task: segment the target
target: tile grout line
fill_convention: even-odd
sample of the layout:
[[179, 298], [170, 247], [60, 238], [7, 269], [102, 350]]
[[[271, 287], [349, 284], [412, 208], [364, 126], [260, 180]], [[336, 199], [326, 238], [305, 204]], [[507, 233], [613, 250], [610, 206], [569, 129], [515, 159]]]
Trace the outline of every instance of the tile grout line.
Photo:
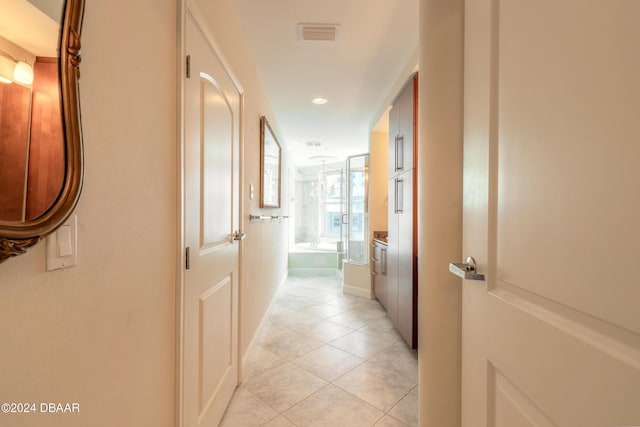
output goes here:
[[[301, 335], [322, 345], [306, 350], [292, 359], [285, 357], [262, 345], [263, 336], [261, 336], [256, 350], [259, 348], [279, 358], [283, 363], [277, 366], [268, 368], [257, 375], [254, 372], [244, 379], [243, 384], [253, 378], [258, 378], [286, 365], [291, 364], [307, 374], [325, 382], [324, 385], [307, 396], [283, 410], [279, 411], [245, 387], [246, 391], [277, 414], [264, 424], [268, 423], [281, 416], [290, 423], [296, 425], [285, 413], [306, 401], [330, 387], [335, 387], [368, 407], [375, 409], [383, 413], [370, 425], [375, 425], [387, 416], [394, 420], [405, 424], [389, 413], [404, 399], [417, 388], [417, 384], [406, 392], [387, 410], [379, 408], [336, 384], [341, 379], [368, 363], [407, 380], [415, 380], [395, 371], [386, 370], [381, 360], [377, 362], [372, 360], [398, 343], [386, 341], [392, 333], [398, 334], [395, 330], [364, 331], [371, 322], [388, 318], [383, 310], [380, 316], [380, 306], [369, 302], [360, 302], [354, 298], [339, 296], [335, 298], [319, 300], [311, 297], [287, 292], [287, 289], [279, 289], [275, 297], [276, 301], [267, 315], [268, 321], [258, 333], [263, 335], [268, 326], [274, 326], [284, 331], [283, 335], [292, 333]], [[296, 361], [308, 355], [325, 347], [331, 348], [357, 358], [358, 362], [338, 377], [332, 380], [328, 380], [307, 369]], [[384, 341], [387, 345], [364, 357], [358, 354], [353, 353], [347, 349], [338, 347], [334, 343], [357, 331], [370, 338]], [[311, 334], [307, 329], [324, 322], [328, 322], [350, 330], [332, 340], [318, 339]], [[287, 311], [304, 314], [316, 320], [306, 325], [301, 325], [297, 328], [279, 322], [271, 317], [278, 308], [284, 311], [283, 317], [287, 315]], [[360, 321], [365, 322], [356, 328], [329, 320], [330, 318], [345, 315], [357, 318], [359, 314], [366, 317]], [[326, 317], [322, 317], [305, 313], [308, 309], [322, 305], [334, 307], [341, 312]], [[282, 298], [285, 303], [278, 305], [277, 298]], [[307, 288], [311, 293], [311, 287], [304, 286], [305, 292]], [[275, 342], [279, 341], [276, 334]], [[330, 293], [333, 289], [326, 289]], [[299, 307], [293, 309], [294, 304]], [[251, 363], [252, 357], [247, 362]]]

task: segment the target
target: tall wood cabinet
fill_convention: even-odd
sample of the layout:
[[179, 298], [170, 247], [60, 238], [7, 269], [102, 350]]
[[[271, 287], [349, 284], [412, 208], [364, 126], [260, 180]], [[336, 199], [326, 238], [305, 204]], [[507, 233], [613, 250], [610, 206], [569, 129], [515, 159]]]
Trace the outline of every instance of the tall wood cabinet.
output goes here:
[[417, 348], [417, 299], [418, 295], [417, 276], [417, 178], [416, 172], [417, 146], [417, 99], [418, 77], [416, 73], [405, 86], [397, 97], [389, 114], [389, 173], [388, 196], [388, 220], [387, 279], [386, 307], [388, 315], [407, 344], [413, 348]]

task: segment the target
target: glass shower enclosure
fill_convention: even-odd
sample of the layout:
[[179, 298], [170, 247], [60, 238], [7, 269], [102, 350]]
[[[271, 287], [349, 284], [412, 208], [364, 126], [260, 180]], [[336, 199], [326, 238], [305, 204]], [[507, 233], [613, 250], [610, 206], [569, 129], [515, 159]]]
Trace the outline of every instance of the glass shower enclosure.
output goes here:
[[349, 263], [360, 264], [368, 264], [369, 260], [369, 224], [368, 201], [369, 158], [368, 154], [354, 155], [347, 158], [345, 187], [346, 187], [343, 209], [343, 240], [345, 243], [345, 258]]
[[344, 260], [356, 264], [368, 264], [369, 249], [368, 182], [369, 160], [368, 154], [347, 157], [346, 162], [322, 163], [321, 165], [300, 167], [296, 171], [294, 186], [294, 195], [292, 204], [294, 215], [291, 222], [292, 230], [289, 252], [298, 254], [305, 253], [315, 253], [318, 260], [317, 253], [337, 252], [337, 269], [342, 270]]
[[342, 216], [343, 185], [345, 170], [345, 162], [323, 163], [322, 165], [301, 167], [296, 170], [293, 207], [294, 215], [293, 222], [294, 226], [292, 235], [293, 239], [290, 251], [325, 251], [340, 252], [342, 235], [341, 214]]

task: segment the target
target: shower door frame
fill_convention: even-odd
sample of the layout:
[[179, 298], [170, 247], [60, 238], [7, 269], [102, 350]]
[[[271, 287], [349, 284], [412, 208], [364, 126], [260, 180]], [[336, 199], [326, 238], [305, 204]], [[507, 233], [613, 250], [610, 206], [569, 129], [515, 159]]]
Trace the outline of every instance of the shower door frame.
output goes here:
[[[343, 183], [346, 192], [346, 196], [343, 201], [341, 240], [343, 243], [345, 256], [343, 260], [353, 264], [366, 265], [369, 263], [369, 153], [348, 156], [346, 162], [346, 176]], [[363, 202], [364, 206], [363, 215], [363, 249], [363, 260], [354, 260], [351, 256], [351, 238], [352, 222], [353, 218], [351, 214], [352, 210], [351, 177], [351, 164], [352, 160], [357, 158], [364, 158], [364, 198]]]

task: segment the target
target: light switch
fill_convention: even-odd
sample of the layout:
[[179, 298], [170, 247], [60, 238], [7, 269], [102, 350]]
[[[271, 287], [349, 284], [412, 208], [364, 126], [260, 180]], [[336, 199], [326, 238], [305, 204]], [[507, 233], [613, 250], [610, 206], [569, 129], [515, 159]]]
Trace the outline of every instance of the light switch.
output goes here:
[[77, 216], [73, 215], [67, 222], [62, 225], [54, 232], [49, 235], [46, 239], [47, 267], [47, 271], [50, 271], [67, 268], [77, 265]]
[[251, 200], [255, 199], [254, 198], [254, 192], [255, 194], [254, 186], [255, 185], [251, 184], [249, 185], [250, 199]]
[[56, 232], [56, 236], [58, 249], [57, 253], [58, 257], [64, 257], [72, 255], [73, 251], [71, 239], [71, 225], [62, 225]]

